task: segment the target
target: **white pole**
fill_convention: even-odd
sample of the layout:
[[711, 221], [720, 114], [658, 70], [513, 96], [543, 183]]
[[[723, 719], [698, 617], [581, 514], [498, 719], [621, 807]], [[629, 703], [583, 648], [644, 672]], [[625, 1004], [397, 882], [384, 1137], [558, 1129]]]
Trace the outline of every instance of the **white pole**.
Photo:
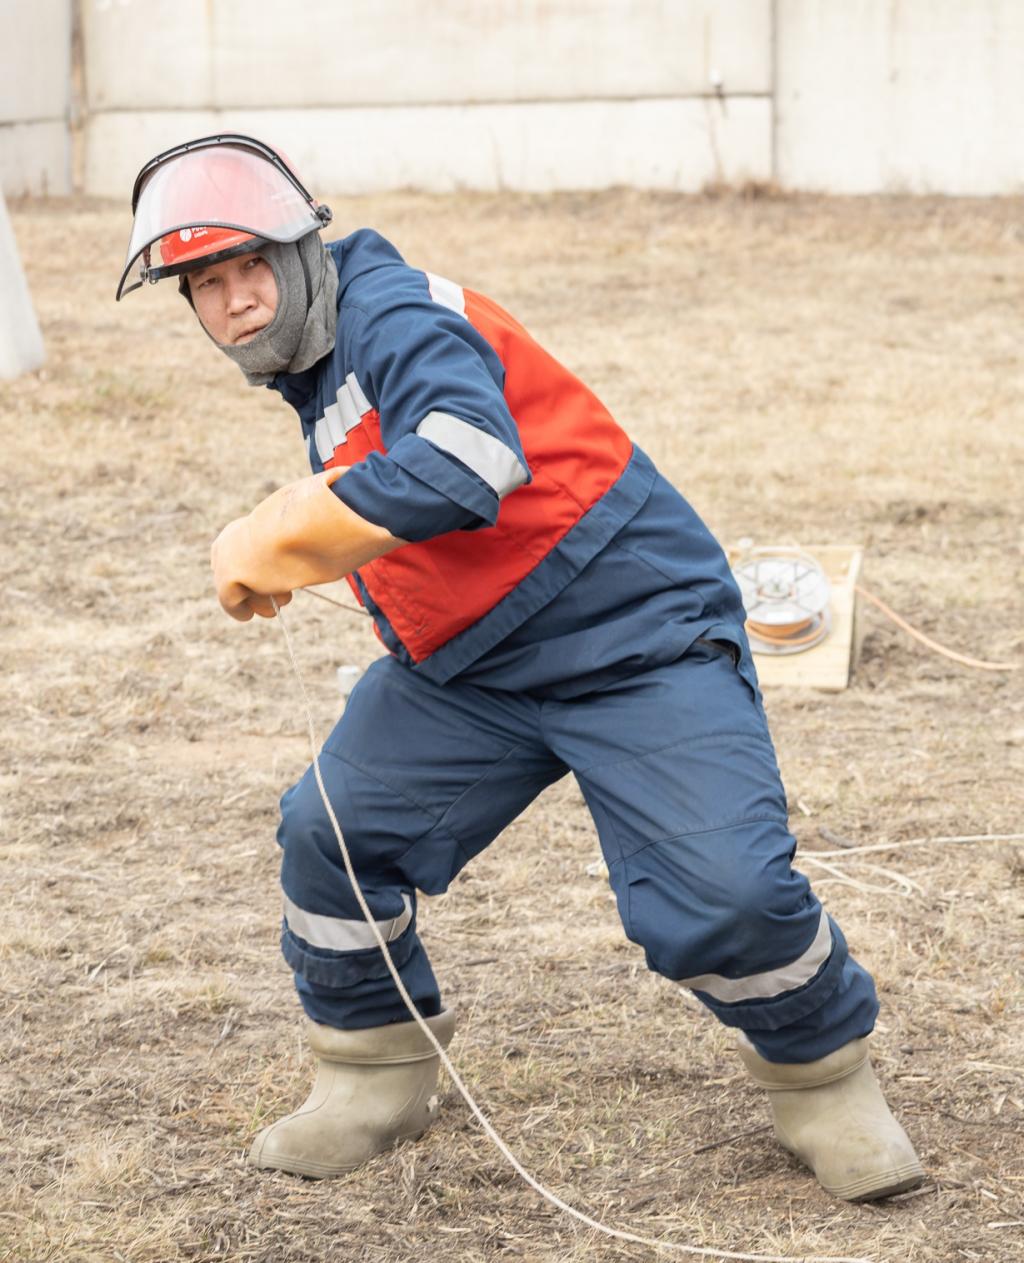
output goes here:
[[27, 284], [22, 268], [4, 197], [0, 189], [0, 378], [13, 378], [40, 367], [45, 358], [44, 346]]

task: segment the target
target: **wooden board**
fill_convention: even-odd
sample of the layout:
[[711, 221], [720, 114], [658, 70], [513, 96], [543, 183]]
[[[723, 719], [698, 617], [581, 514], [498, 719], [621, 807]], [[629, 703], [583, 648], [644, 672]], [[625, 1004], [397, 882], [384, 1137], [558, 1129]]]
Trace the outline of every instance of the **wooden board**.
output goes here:
[[[782, 686], [815, 688], [827, 691], [841, 691], [847, 687], [859, 656], [862, 638], [859, 600], [856, 590], [863, 559], [863, 548], [855, 545], [800, 545], [799, 549], [813, 558], [821, 566], [829, 580], [831, 588], [830, 602], [832, 629], [823, 641], [804, 652], [786, 655], [753, 653], [760, 682], [764, 687]], [[732, 565], [741, 557], [743, 551], [738, 545], [726, 548], [728, 559]]]

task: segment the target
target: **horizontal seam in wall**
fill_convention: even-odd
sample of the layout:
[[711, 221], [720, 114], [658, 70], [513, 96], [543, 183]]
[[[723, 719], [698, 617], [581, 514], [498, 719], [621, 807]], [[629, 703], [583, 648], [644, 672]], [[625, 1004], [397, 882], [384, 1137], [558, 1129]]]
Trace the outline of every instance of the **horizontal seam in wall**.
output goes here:
[[565, 98], [506, 98], [458, 100], [413, 100], [405, 102], [340, 102], [265, 105], [247, 104], [230, 104], [167, 105], [89, 108], [85, 113], [85, 120], [109, 114], [215, 113], [214, 114], [236, 113], [240, 111], [259, 113], [369, 110], [392, 111], [404, 109], [465, 109], [483, 107], [509, 107], [547, 105], [551, 106], [653, 102], [672, 103], [687, 101], [734, 101], [744, 99], [772, 101], [770, 91], [719, 93], [713, 92], [642, 96], [617, 95]]

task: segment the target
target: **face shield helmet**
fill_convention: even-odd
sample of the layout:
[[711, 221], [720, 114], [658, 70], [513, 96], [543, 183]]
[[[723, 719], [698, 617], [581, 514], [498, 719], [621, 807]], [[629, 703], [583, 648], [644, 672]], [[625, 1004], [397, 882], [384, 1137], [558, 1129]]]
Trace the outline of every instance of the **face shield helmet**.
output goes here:
[[[256, 139], [238, 134], [221, 134], [187, 142], [152, 158], [139, 172], [132, 192], [133, 225], [124, 268], [116, 291], [116, 300], [143, 284], [215, 264], [229, 257], [259, 249], [268, 242], [292, 243], [330, 223], [332, 216], [329, 207], [317, 204], [279, 153]], [[126, 286], [135, 263], [140, 262], [139, 279]]]

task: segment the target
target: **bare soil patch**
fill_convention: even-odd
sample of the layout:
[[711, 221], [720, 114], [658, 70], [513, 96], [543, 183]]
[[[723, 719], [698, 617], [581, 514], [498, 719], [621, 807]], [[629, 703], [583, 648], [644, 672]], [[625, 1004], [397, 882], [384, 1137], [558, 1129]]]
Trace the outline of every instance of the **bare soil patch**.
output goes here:
[[[233, 625], [217, 608], [208, 578], [207, 546], [220, 527], [278, 484], [307, 472], [293, 415], [209, 348], [172, 284], [111, 301], [129, 225], [125, 207], [81, 201], [18, 204], [12, 215], [49, 350], [46, 369], [0, 389], [3, 518], [3, 849], [0, 1258], [35, 1263], [145, 1263], [640, 1259], [649, 1252], [597, 1238], [555, 1214], [503, 1166], [452, 1091], [432, 1133], [342, 1182], [315, 1183], [248, 1170], [242, 1158], [254, 1130], [301, 1099], [310, 1073], [289, 973], [277, 954], [276, 799], [307, 762], [303, 717], [277, 625]], [[494, 295], [596, 389], [724, 540], [862, 542], [866, 584], [927, 632], [978, 657], [1024, 660], [1024, 405], [1022, 216], [1020, 202], [693, 198], [616, 193], [599, 196], [332, 199], [340, 231], [372, 223], [418, 264]], [[1024, 1255], [1024, 846], [1012, 843], [924, 846], [808, 872], [879, 984], [884, 1007], [874, 1049], [881, 1076], [931, 1175], [920, 1195], [872, 1206], [834, 1204], [763, 1132], [768, 1107], [741, 1074], [727, 1031], [646, 967], [622, 934], [605, 883], [585, 874], [598, 849], [580, 794], [566, 781], [545, 794], [443, 897], [423, 902], [422, 929], [461, 1027], [453, 1052], [499, 1127], [534, 1172], [568, 1200], [634, 1232], [746, 1252], [863, 1255], [878, 1261], [1011, 1263]], [[767, 699], [803, 856], [829, 848], [820, 827], [858, 843], [1024, 829], [1024, 675], [974, 673], [923, 651], [868, 609], [865, 651], [853, 688], [840, 695], [774, 691]], [[379, 650], [366, 622], [298, 594], [288, 613], [324, 734], [338, 712], [335, 666], [368, 664]]]

